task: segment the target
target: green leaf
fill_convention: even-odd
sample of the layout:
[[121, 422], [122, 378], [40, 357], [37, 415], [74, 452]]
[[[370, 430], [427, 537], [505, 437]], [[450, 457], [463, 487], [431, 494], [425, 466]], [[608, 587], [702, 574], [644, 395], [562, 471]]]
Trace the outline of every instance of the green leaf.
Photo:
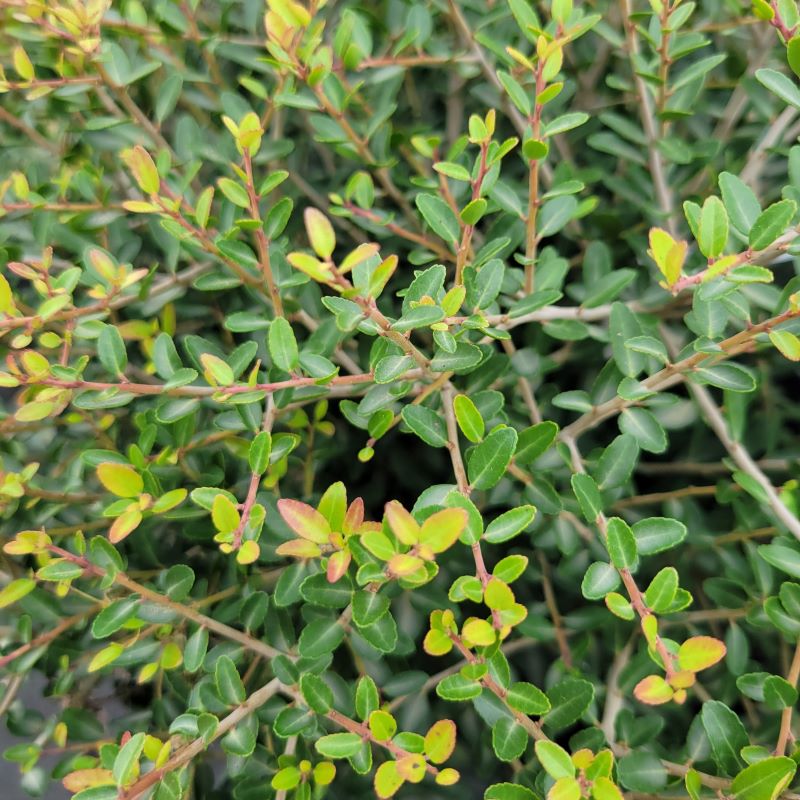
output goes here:
[[224, 655], [217, 658], [215, 669], [215, 683], [221, 699], [229, 706], [242, 704], [246, 698], [246, 691], [235, 664], [229, 656]]
[[687, 535], [687, 527], [679, 521], [672, 518], [654, 517], [644, 519], [634, 523], [632, 528], [636, 542], [637, 551], [641, 555], [649, 555], [670, 549], [681, 543]]
[[787, 44], [787, 60], [791, 69], [796, 75], [800, 76], [800, 36], [794, 35]]
[[475, 443], [479, 442], [483, 439], [485, 428], [483, 419], [479, 411], [471, 399], [465, 395], [459, 395], [454, 398], [453, 403], [455, 414], [459, 427], [466, 438], [470, 441]]
[[445, 423], [442, 416], [426, 406], [416, 405], [405, 405], [401, 413], [402, 419], [409, 428], [427, 444], [433, 447], [445, 447], [448, 441]]
[[208, 630], [204, 627], [200, 627], [188, 638], [184, 647], [183, 658], [184, 656], [183, 669], [190, 673], [195, 673], [200, 669], [207, 653], [209, 638]]
[[500, 427], [491, 432], [482, 443], [473, 448], [469, 457], [467, 470], [470, 483], [473, 489], [481, 490], [490, 489], [500, 481], [512, 459], [517, 442], [517, 433], [515, 429], [508, 427]]
[[252, 473], [259, 475], [263, 474], [269, 467], [272, 444], [272, 438], [270, 432], [266, 431], [260, 431], [254, 438], [249, 448], [248, 455], [248, 462]]
[[388, 612], [390, 604], [388, 597], [378, 592], [364, 591], [358, 591], [353, 596], [352, 602], [353, 618], [357, 625], [361, 627], [369, 626], [376, 622]]
[[555, 779], [567, 777], [571, 778], [575, 776], [575, 767], [569, 754], [556, 743], [548, 740], [540, 740], [535, 743], [536, 755], [542, 766], [549, 776]]
[[698, 367], [690, 374], [690, 378], [697, 382], [736, 392], [753, 392], [756, 387], [756, 380], [752, 373], [740, 365], [730, 364], [719, 364], [709, 367]]
[[765, 249], [777, 239], [788, 229], [797, 209], [796, 202], [789, 200], [782, 200], [771, 205], [762, 212], [753, 223], [749, 233], [749, 246], [756, 251]]
[[[75, 579], [79, 577], [83, 574], [83, 569], [80, 565], [65, 559], [57, 559], [50, 562], [36, 572], [37, 579], [48, 581], [67, 581]], [[13, 597], [19, 589], [15, 588], [11, 596]]]
[[575, 216], [578, 206], [578, 201], [571, 195], [557, 197], [544, 203], [537, 218], [537, 236], [541, 239], [558, 233]]
[[105, 369], [113, 375], [122, 376], [128, 363], [126, 347], [121, 335], [116, 327], [112, 325], [105, 325], [98, 336], [97, 349], [98, 356]]
[[352, 586], [347, 576], [333, 583], [329, 582], [326, 575], [322, 573], [317, 573], [306, 578], [301, 585], [301, 592], [303, 599], [310, 603], [324, 607], [333, 608], [343, 608], [350, 603], [353, 595]]
[[466, 168], [456, 163], [443, 161], [434, 163], [433, 168], [439, 173], [460, 181], [470, 182], [470, 173]]
[[440, 321], [444, 318], [445, 314], [442, 308], [436, 305], [420, 305], [405, 312], [401, 318], [392, 324], [392, 329], [399, 332], [405, 332], [419, 328], [426, 327], [436, 323]]
[[217, 183], [224, 196], [230, 201], [241, 208], [249, 208], [249, 198], [246, 190], [243, 186], [228, 178], [223, 177], [219, 179]]
[[639, 455], [639, 444], [633, 437], [626, 434], [621, 434], [605, 449], [597, 464], [596, 477], [600, 490], [614, 489], [626, 482], [632, 473]]
[[674, 567], [664, 567], [657, 574], [650, 583], [645, 593], [645, 601], [648, 607], [657, 613], [664, 613], [669, 609], [675, 597], [679, 584], [678, 574]]
[[145, 733], [136, 733], [121, 748], [115, 758], [112, 769], [113, 777], [118, 787], [126, 787], [133, 781], [138, 773], [138, 762], [144, 748], [145, 738]]
[[118, 630], [130, 619], [134, 616], [139, 602], [136, 598], [123, 598], [109, 604], [96, 616], [92, 626], [92, 634], [94, 638], [100, 639], [111, 635]]
[[464, 342], [458, 342], [455, 351], [449, 353], [438, 349], [429, 367], [435, 372], [444, 372], [451, 371], [459, 373], [468, 371], [479, 363], [483, 357], [482, 351], [474, 345]]
[[710, 742], [714, 759], [721, 770], [730, 775], [736, 774], [746, 766], [740, 755], [740, 750], [750, 744], [746, 731], [739, 718], [730, 708], [720, 701], [714, 700], [703, 704], [701, 715], [702, 724]]
[[736, 776], [731, 784], [730, 791], [735, 800], [775, 800], [789, 784], [794, 776], [797, 766], [793, 759], [783, 756], [778, 756], [764, 759], [747, 767]]
[[796, 706], [798, 699], [798, 691], [793, 685], [783, 678], [779, 676], [771, 675], [764, 680], [764, 700], [769, 707], [778, 710]]
[[600, 515], [603, 511], [603, 506], [602, 497], [596, 483], [588, 474], [582, 473], [577, 473], [572, 475], [571, 480], [571, 485], [574, 493], [579, 503], [584, 519], [588, 522], [593, 523]]
[[312, 673], [306, 673], [301, 676], [299, 684], [301, 693], [306, 704], [314, 711], [319, 714], [325, 714], [329, 711], [333, 704], [333, 693], [329, 686], [318, 676]]
[[491, 784], [484, 793], [484, 800], [536, 800], [537, 796], [529, 789], [518, 784], [506, 783]]
[[473, 699], [479, 696], [482, 693], [481, 684], [474, 680], [468, 679], [459, 674], [455, 674], [442, 679], [437, 685], [436, 691], [438, 696], [443, 699], [449, 701], [465, 701]]
[[621, 784], [630, 790], [651, 793], [657, 793], [666, 786], [668, 778], [666, 770], [658, 757], [651, 753], [639, 752], [624, 756], [618, 761], [617, 766], [618, 777]]
[[796, 578], [800, 579], [800, 552], [793, 548], [780, 544], [770, 544], [768, 545], [762, 545], [757, 548], [758, 555], [771, 565], [776, 568]]
[[768, 89], [779, 97], [788, 104], [796, 108], [800, 109], [800, 90], [790, 78], [774, 70], [762, 68], [755, 71], [755, 75], [757, 80]]
[[297, 367], [299, 356], [297, 343], [290, 323], [284, 317], [278, 317], [271, 323], [268, 333], [268, 345], [270, 354], [275, 365], [280, 369], [289, 373]]
[[336, 620], [326, 619], [318, 619], [307, 624], [300, 635], [299, 644], [299, 651], [302, 656], [308, 658], [316, 658], [332, 652], [341, 644], [345, 633], [344, 629]]
[[377, 687], [373, 679], [368, 676], [362, 676], [357, 683], [355, 701], [356, 712], [362, 720], [366, 720], [373, 711], [378, 708], [379, 702], [379, 697]]
[[477, 224], [486, 212], [488, 205], [487, 201], [483, 198], [478, 198], [473, 200], [461, 209], [460, 216], [461, 221], [467, 225], [473, 226]]
[[361, 746], [361, 738], [358, 734], [352, 733], [335, 733], [320, 737], [315, 743], [315, 749], [324, 757], [336, 759], [349, 757], [356, 754]]
[[551, 421], [544, 421], [524, 429], [519, 434], [515, 457], [516, 462], [524, 466], [528, 465], [549, 449], [557, 437], [559, 428], [557, 424]]
[[728, 172], [722, 172], [719, 176], [719, 185], [723, 201], [731, 223], [738, 232], [746, 236], [761, 213], [760, 205], [753, 191], [738, 177]]
[[551, 707], [550, 702], [545, 694], [533, 684], [519, 681], [512, 684], [507, 689], [506, 700], [510, 707], [525, 714], [540, 716], [550, 711]]
[[502, 85], [515, 107], [523, 114], [527, 117], [531, 112], [531, 106], [528, 94], [518, 82], [507, 72], [498, 69], [496, 74]]
[[408, 355], [397, 355], [383, 357], [375, 366], [374, 373], [374, 379], [377, 384], [386, 384], [391, 383], [399, 378], [411, 369], [414, 365], [414, 359]]
[[616, 590], [620, 582], [619, 574], [615, 567], [606, 562], [594, 562], [588, 567], [581, 584], [581, 592], [586, 599], [595, 601], [604, 598], [608, 593]]
[[495, 755], [502, 761], [510, 762], [522, 756], [528, 742], [528, 735], [524, 728], [512, 718], [503, 716], [492, 727], [492, 745]]
[[537, 510], [534, 506], [530, 505], [520, 506], [503, 513], [490, 522], [486, 528], [483, 538], [488, 542], [495, 544], [507, 541], [516, 536], [527, 528], [534, 520]]
[[568, 727], [580, 719], [589, 708], [594, 698], [594, 687], [590, 682], [583, 679], [568, 677], [558, 682], [547, 691], [547, 696], [551, 704], [551, 710], [543, 719], [544, 725], [552, 731], [556, 732]]
[[431, 230], [444, 240], [454, 245], [458, 243], [460, 235], [460, 228], [458, 220], [449, 205], [439, 197], [431, 194], [422, 193], [417, 195], [415, 202]]
[[622, 433], [628, 434], [635, 439], [641, 449], [651, 453], [658, 454], [663, 453], [667, 447], [667, 436], [662, 426], [651, 412], [644, 408], [638, 407], [631, 407], [623, 410], [619, 420], [619, 426]]
[[728, 216], [722, 201], [716, 197], [712, 196], [706, 199], [702, 207], [697, 237], [699, 249], [707, 258], [716, 258], [722, 254], [728, 238]]
[[635, 570], [638, 563], [637, 544], [632, 530], [625, 521], [618, 517], [611, 517], [607, 523], [607, 531], [606, 546], [612, 562], [617, 569]]
[[625, 347], [626, 342], [642, 333], [641, 326], [633, 313], [626, 306], [619, 302], [615, 302], [612, 306], [609, 327], [612, 350], [615, 362], [622, 373], [629, 377], [635, 377], [647, 367], [647, 356]]

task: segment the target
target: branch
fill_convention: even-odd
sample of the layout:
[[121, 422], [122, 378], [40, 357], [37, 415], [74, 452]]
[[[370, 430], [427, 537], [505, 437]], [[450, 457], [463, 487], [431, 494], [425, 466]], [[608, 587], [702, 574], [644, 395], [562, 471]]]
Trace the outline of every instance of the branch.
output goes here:
[[[768, 332], [774, 327], [800, 316], [800, 310], [789, 309], [760, 323], [751, 326], [719, 343], [720, 353], [711, 354], [699, 352], [667, 366], [642, 381], [641, 385], [643, 389], [657, 392], [668, 388], [685, 379], [687, 373], [702, 365], [714, 365], [738, 354], [749, 347], [758, 334]], [[561, 431], [563, 439], [576, 439], [583, 433], [595, 427], [603, 421], [621, 412], [635, 401], [629, 401], [617, 396], [588, 411]]]
[[[162, 780], [165, 775], [181, 767], [207, 748], [210, 743], [200, 737], [180, 749], [161, 767], [146, 774], [126, 790], [120, 790], [117, 800], [135, 800], [140, 797], [151, 787]], [[246, 701], [225, 717], [219, 724], [211, 741], [215, 741], [220, 738], [244, 719], [263, 705], [280, 690], [282, 685], [276, 677], [248, 697]]]
[[638, 73], [635, 62], [639, 52], [639, 46], [635, 23], [631, 20], [632, 10], [630, 0], [620, 0], [620, 5], [634, 83], [638, 97], [640, 116], [646, 139], [651, 176], [659, 206], [664, 216], [667, 228], [674, 238], [679, 234], [674, 219], [675, 203], [670, 185], [666, 179], [663, 162], [658, 146], [659, 138], [652, 99], [644, 79]]
[[[117, 572], [113, 577], [114, 582], [132, 594], [136, 594], [148, 601], [168, 609], [177, 615], [204, 627], [222, 637], [236, 642], [251, 651], [269, 659], [285, 654], [270, 645], [203, 614], [190, 607], [174, 601], [163, 595], [133, 580], [122, 572]], [[84, 558], [55, 545], [48, 545], [50, 552], [82, 567], [86, 575], [93, 577], [105, 577], [109, 573]]]

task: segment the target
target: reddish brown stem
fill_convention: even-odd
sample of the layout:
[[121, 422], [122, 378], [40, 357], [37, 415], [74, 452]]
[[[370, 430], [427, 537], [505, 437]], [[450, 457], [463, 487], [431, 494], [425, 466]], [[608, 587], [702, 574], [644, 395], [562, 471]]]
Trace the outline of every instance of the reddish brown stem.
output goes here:
[[284, 311], [281, 296], [275, 282], [271, 266], [269, 250], [269, 242], [265, 233], [259, 207], [259, 198], [256, 193], [252, 163], [252, 158], [248, 148], [244, 149], [244, 161], [246, 177], [246, 184], [250, 207], [249, 207], [251, 218], [258, 223], [255, 234], [260, 266], [264, 277], [276, 316], [283, 317]]

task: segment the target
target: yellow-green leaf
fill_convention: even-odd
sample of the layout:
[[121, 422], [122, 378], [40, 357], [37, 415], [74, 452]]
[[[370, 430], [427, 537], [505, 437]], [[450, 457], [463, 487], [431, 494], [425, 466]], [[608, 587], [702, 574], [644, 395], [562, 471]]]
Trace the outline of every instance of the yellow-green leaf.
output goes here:
[[109, 665], [122, 655], [124, 651], [123, 645], [116, 643], [111, 643], [98, 652], [91, 660], [86, 670], [90, 673], [97, 671]]
[[14, 48], [12, 56], [14, 68], [19, 75], [26, 81], [30, 81], [34, 79], [35, 73], [33, 65], [28, 55], [22, 46], [18, 46]]
[[462, 636], [467, 640], [474, 645], [483, 646], [488, 646], [494, 643], [496, 636], [496, 632], [490, 623], [482, 619], [472, 618], [465, 623], [462, 629]]
[[634, 690], [634, 695], [639, 701], [649, 705], [659, 705], [669, 702], [673, 696], [673, 690], [665, 680], [664, 678], [658, 675], [651, 675], [639, 681]]
[[792, 361], [800, 361], [800, 337], [789, 331], [785, 330], [770, 331], [769, 338], [773, 345], [788, 359]]
[[619, 788], [609, 777], [602, 776], [593, 780], [591, 792], [593, 800], [623, 800], [623, 795]]
[[459, 781], [460, 777], [460, 773], [456, 770], [452, 768], [446, 768], [437, 773], [435, 780], [438, 785], [448, 786], [453, 785]]
[[62, 785], [69, 791], [75, 793], [91, 788], [101, 786], [114, 785], [115, 782], [111, 770], [98, 768], [89, 768], [74, 771], [66, 775], [62, 780]]
[[726, 647], [723, 642], [713, 637], [705, 636], [697, 636], [689, 639], [681, 645], [678, 655], [678, 661], [681, 669], [696, 672], [709, 668], [720, 661], [726, 655]]
[[160, 180], [156, 166], [152, 158], [142, 146], [136, 145], [130, 153], [128, 159], [128, 164], [140, 188], [147, 194], [155, 194], [159, 191], [160, 185]]
[[306, 559], [318, 557], [322, 554], [319, 546], [313, 542], [302, 539], [295, 539], [283, 543], [276, 548], [276, 554], [282, 556], [287, 556]]
[[139, 526], [142, 520], [142, 513], [137, 504], [131, 504], [121, 515], [117, 517], [109, 530], [109, 541], [113, 544], [120, 542]]
[[200, 356], [200, 360], [205, 370], [206, 377], [212, 385], [229, 386], [234, 383], [235, 378], [232, 368], [224, 361], [218, 357], [208, 353], [204, 353]]
[[2, 275], [0, 275], [0, 313], [5, 312], [11, 309], [13, 305], [13, 294], [10, 286], [6, 278]]
[[576, 779], [571, 777], [564, 777], [557, 780], [550, 789], [547, 795], [547, 800], [579, 800], [581, 796], [581, 790], [580, 785]]
[[416, 522], [411, 514], [397, 501], [391, 501], [385, 505], [385, 514], [390, 528], [398, 540], [405, 545], [413, 546], [420, 541], [420, 527]]
[[397, 723], [394, 717], [388, 712], [381, 710], [374, 710], [369, 717], [368, 724], [370, 731], [375, 739], [380, 742], [384, 742], [390, 740], [395, 734], [397, 730]]
[[47, 401], [35, 401], [26, 404], [19, 408], [15, 414], [15, 419], [20, 422], [34, 422], [45, 418], [51, 414], [55, 408], [54, 403]]
[[467, 525], [468, 517], [466, 510], [462, 508], [448, 508], [435, 513], [425, 520], [419, 532], [419, 543], [429, 548], [435, 553], [440, 553], [450, 548], [460, 537]]
[[434, 764], [441, 764], [449, 759], [455, 747], [457, 730], [454, 721], [445, 718], [433, 724], [424, 736], [424, 752], [428, 760]]
[[4, 608], [20, 600], [32, 591], [36, 585], [36, 581], [28, 578], [21, 578], [11, 582], [0, 591], [0, 608]]
[[331, 532], [329, 523], [316, 509], [302, 502], [290, 499], [282, 499], [278, 501], [278, 509], [281, 516], [289, 527], [300, 537], [316, 544], [324, 544], [328, 542]]
[[308, 238], [312, 248], [318, 256], [326, 261], [330, 259], [336, 244], [335, 234], [329, 219], [320, 211], [313, 207], [307, 207], [304, 213], [304, 220]]
[[398, 773], [397, 766], [395, 761], [386, 761], [379, 766], [375, 773], [374, 780], [374, 787], [376, 795], [382, 800], [387, 800], [393, 796], [401, 787], [405, 781], [403, 777]]
[[113, 462], [103, 462], [97, 468], [97, 476], [104, 487], [113, 494], [119, 497], [128, 498], [138, 497], [143, 491], [144, 485], [141, 476], [130, 466]]
[[458, 395], [453, 402], [456, 418], [460, 429], [466, 438], [473, 443], [477, 443], [482, 441], [485, 431], [485, 426], [483, 418], [472, 400], [465, 395]]
[[232, 533], [238, 529], [241, 519], [239, 512], [234, 504], [224, 494], [217, 494], [214, 499], [212, 506], [212, 521], [218, 532], [225, 534]]
[[242, 543], [237, 553], [236, 558], [237, 563], [243, 565], [247, 565], [255, 562], [258, 558], [260, 554], [260, 548], [257, 542], [252, 540], [249, 540]]
[[513, 592], [507, 584], [498, 578], [492, 577], [486, 585], [484, 593], [484, 601], [489, 608], [493, 610], [502, 610], [509, 609], [515, 604], [515, 597]]

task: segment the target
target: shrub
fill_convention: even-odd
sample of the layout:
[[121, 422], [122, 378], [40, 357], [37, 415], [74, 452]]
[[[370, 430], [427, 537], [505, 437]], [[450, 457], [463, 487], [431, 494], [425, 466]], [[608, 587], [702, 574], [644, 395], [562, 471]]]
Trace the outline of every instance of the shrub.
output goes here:
[[[800, 610], [797, 372], [800, 301], [796, 262], [800, 192], [798, 12], [793, 2], [756, 0], [743, 17], [737, 3], [510, 1], [332, 3], [286, 0], [210, 2], [4, 2], [3, 165], [0, 183], [2, 410], [2, 707], [24, 791], [36, 797], [60, 781], [77, 800], [368, 796], [484, 797], [488, 800], [614, 800], [631, 795], [795, 799]], [[37, 672], [44, 677], [45, 713], [30, 707], [25, 683]]]

